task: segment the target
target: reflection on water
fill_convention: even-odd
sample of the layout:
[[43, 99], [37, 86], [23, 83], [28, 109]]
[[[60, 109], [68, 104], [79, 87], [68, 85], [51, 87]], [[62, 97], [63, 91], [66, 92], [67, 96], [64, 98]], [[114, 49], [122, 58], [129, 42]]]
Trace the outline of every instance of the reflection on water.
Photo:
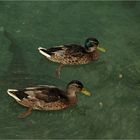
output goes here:
[[[19, 85], [23, 85], [28, 82], [29, 82], [29, 81], [28, 77], [29, 77], [26, 66], [24, 57], [23, 52], [21, 47], [17, 45], [16, 40], [13, 36], [12, 34], [7, 31], [4, 31], [4, 35], [8, 40], [10, 42], [9, 49], [10, 53], [11, 51], [12, 56], [11, 63], [9, 65], [7, 73], [6, 71], [6, 76], [3, 76], [7, 78], [3, 80], [7, 82], [8, 82], [8, 81], [12, 83], [13, 88], [15, 88]], [[27, 78], [28, 80], [26, 80]]]

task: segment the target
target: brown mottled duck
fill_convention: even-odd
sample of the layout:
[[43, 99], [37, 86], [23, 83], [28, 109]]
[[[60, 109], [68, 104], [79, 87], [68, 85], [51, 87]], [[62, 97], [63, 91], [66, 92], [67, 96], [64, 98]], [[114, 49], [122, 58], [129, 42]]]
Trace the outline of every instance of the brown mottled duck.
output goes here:
[[105, 52], [105, 49], [100, 47], [99, 45], [99, 41], [95, 38], [89, 38], [85, 40], [85, 45], [83, 46], [76, 44], [72, 44], [62, 45], [46, 49], [46, 48], [39, 47], [38, 49], [41, 54], [45, 56], [45, 57], [51, 61], [56, 62], [60, 64], [56, 70], [56, 73], [59, 78], [60, 78], [60, 73], [62, 66], [67, 64], [71, 65], [80, 64], [86, 64], [93, 61], [98, 59], [99, 58], [99, 54], [97, 50], [99, 50], [103, 52]]
[[20, 104], [28, 108], [29, 109], [25, 112], [20, 114], [19, 117], [20, 118], [24, 118], [31, 114], [31, 113], [33, 109], [40, 110], [60, 110], [68, 108], [76, 104], [77, 104], [77, 92], [80, 92], [88, 96], [92, 95], [86, 90], [81, 82], [76, 80], [74, 80], [67, 84], [66, 90], [63, 90], [54, 86], [46, 85], [41, 85], [34, 87], [30, 87], [23, 89], [19, 90], [15, 89], [8, 89], [7, 93], [12, 97]]

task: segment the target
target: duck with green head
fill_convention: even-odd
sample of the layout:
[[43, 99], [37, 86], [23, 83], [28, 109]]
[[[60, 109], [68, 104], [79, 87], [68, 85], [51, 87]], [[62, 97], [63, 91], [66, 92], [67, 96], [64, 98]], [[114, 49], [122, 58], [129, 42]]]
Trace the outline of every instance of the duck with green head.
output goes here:
[[38, 49], [41, 54], [45, 56], [45, 57], [51, 61], [56, 62], [60, 64], [58, 68], [57, 67], [56, 72], [58, 76], [59, 78], [60, 76], [60, 72], [63, 65], [73, 65], [86, 64], [93, 61], [97, 60], [99, 57], [99, 55], [98, 50], [104, 52], [105, 52], [105, 49], [100, 47], [99, 45], [99, 41], [95, 38], [90, 37], [92, 38], [87, 38], [84, 46], [76, 44], [70, 44], [62, 45], [46, 49], [46, 48], [39, 47]]

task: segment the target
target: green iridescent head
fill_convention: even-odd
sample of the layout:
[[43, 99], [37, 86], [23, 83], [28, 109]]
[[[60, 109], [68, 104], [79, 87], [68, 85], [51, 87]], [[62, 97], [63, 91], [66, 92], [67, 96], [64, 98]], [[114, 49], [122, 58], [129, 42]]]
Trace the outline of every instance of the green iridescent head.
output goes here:
[[92, 52], [96, 50], [97, 49], [103, 52], [107, 51], [105, 49], [100, 47], [99, 45], [99, 41], [95, 38], [87, 38], [85, 42], [85, 47], [88, 52]]

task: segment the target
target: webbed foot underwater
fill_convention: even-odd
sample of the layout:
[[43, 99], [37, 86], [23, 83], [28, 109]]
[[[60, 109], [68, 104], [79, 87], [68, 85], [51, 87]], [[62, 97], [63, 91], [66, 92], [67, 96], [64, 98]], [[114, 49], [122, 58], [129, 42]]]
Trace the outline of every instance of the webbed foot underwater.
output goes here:
[[7, 92], [10, 96], [14, 98], [19, 104], [28, 108], [29, 109], [25, 112], [19, 115], [19, 118], [24, 118], [31, 114], [32, 110], [46, 110], [44, 111], [51, 110], [60, 110], [65, 109], [77, 104], [77, 92], [81, 92], [82, 93], [85, 95], [89, 96], [92, 94], [86, 90], [81, 82], [77, 80], [74, 80], [70, 82], [67, 85], [65, 90], [63, 90], [54, 86], [46, 85], [41, 85], [33, 87], [30, 87], [18, 90], [16, 89], [8, 89]]

